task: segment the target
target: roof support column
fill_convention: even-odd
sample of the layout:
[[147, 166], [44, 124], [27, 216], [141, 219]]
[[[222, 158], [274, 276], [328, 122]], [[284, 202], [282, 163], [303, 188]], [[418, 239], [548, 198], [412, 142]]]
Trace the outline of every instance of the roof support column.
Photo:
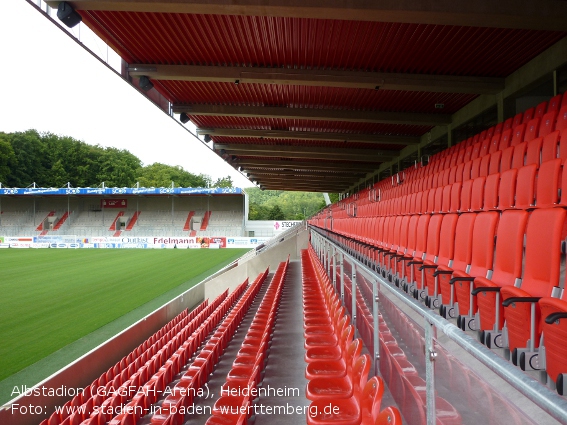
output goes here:
[[504, 121], [504, 99], [503, 92], [501, 92], [496, 95], [497, 119], [498, 123], [500, 123]]
[[555, 97], [558, 93], [557, 84], [557, 70], [554, 70], [553, 73], [553, 77], [552, 75], [553, 81], [553, 94]]
[[449, 124], [447, 127], [447, 147], [449, 148], [453, 145], [452, 138], [452, 126]]

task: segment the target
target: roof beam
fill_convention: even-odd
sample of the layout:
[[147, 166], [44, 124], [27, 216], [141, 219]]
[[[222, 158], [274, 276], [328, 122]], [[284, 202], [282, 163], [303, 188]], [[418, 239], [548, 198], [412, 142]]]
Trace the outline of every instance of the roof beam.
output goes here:
[[419, 144], [420, 137], [416, 136], [405, 136], [361, 134], [297, 131], [273, 130], [223, 129], [225, 128], [214, 128], [212, 129], [197, 129], [197, 134], [202, 135], [207, 134], [211, 136], [232, 137], [237, 137], [251, 139], [255, 138], [260, 139], [283, 139], [333, 141], [380, 144], [405, 145]]
[[219, 144], [215, 143], [214, 148], [217, 152], [247, 156], [278, 157], [282, 157], [306, 159], [326, 159], [345, 160], [365, 162], [382, 162], [393, 159], [397, 156], [397, 151], [365, 149], [357, 149], [325, 148], [305, 146], [292, 146], [244, 144]]
[[234, 83], [245, 84], [249, 83], [264, 84], [293, 85], [324, 87], [418, 91], [450, 93], [495, 94], [504, 89], [504, 78], [449, 76], [390, 73], [304, 69], [261, 68], [221, 66], [167, 65], [130, 64], [128, 70], [130, 76], [136, 77], [145, 76], [157, 80], [169, 80], [211, 82]]
[[377, 165], [372, 163], [368, 164], [362, 163], [351, 163], [343, 161], [287, 161], [267, 159], [247, 159], [237, 158], [230, 163], [236, 167], [241, 167], [245, 171], [249, 168], [282, 169], [289, 170], [307, 170], [311, 171], [320, 170], [336, 171], [338, 172], [353, 171], [358, 173], [366, 171], [369, 172], [377, 169]]
[[332, 172], [328, 171], [321, 171], [313, 170], [315, 171], [303, 170], [268, 170], [249, 167], [244, 171], [248, 177], [253, 176], [261, 177], [264, 176], [291, 176], [304, 178], [308, 179], [312, 177], [317, 178], [331, 178], [338, 177], [352, 180], [353, 176], [363, 176], [367, 174], [364, 172], [341, 172], [338, 170]]
[[[323, 2], [318, 0], [139, 0], [69, 0], [76, 10], [95, 10], [141, 12], [179, 13], [284, 17], [409, 23], [506, 28], [514, 28], [567, 31], [567, 3], [562, 1], [546, 0], [527, 0], [519, 2], [515, 0], [471, 0], [464, 2], [429, 0], [411, 0], [407, 1], [387, 0], [378, 1], [372, 0], [327, 0]], [[47, 0], [49, 6], [56, 7], [60, 0]]]
[[319, 184], [297, 184], [291, 185], [283, 183], [281, 184], [274, 183], [270, 183], [264, 184], [260, 183], [262, 189], [271, 190], [299, 191], [310, 192], [340, 193], [348, 188], [348, 186], [336, 185], [326, 186], [328, 185], [323, 186]]
[[175, 104], [172, 112], [179, 113], [185, 112], [189, 115], [220, 116], [291, 119], [305, 119], [327, 121], [374, 123], [380, 124], [387, 123], [391, 124], [428, 125], [434, 126], [439, 125], [448, 125], [451, 121], [450, 115], [442, 114], [427, 114], [400, 112], [363, 111], [355, 110], [322, 109], [255, 106], [209, 105], [195, 104], [191, 105]]
[[261, 175], [251, 174], [247, 177], [251, 180], [264, 181], [274, 181], [283, 182], [287, 181], [292, 182], [328, 182], [339, 183], [352, 184], [354, 179], [350, 176], [339, 177], [335, 177], [326, 175], [322, 176], [283, 176], [275, 174], [276, 175]]

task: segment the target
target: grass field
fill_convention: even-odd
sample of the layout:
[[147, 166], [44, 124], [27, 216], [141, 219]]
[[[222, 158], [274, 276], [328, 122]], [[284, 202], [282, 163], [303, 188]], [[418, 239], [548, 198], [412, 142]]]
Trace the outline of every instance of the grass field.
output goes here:
[[210, 274], [242, 255], [246, 250], [229, 249], [213, 250], [152, 250], [22, 249], [0, 250], [0, 381], [78, 339], [113, 321], [123, 315], [205, 272]]

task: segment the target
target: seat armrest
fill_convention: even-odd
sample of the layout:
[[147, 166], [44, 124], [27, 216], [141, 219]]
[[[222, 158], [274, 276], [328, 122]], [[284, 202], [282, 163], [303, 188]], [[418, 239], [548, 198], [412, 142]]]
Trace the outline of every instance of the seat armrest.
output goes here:
[[567, 318], [567, 312], [556, 312], [547, 316], [545, 320], [545, 323], [550, 324], [552, 324], [558, 320], [561, 319]]
[[481, 292], [500, 292], [501, 288], [502, 287], [478, 287], [480, 288], [475, 288], [471, 293], [472, 295], [476, 295]]
[[502, 302], [502, 305], [505, 307], [509, 306], [510, 304], [519, 302], [532, 303], [538, 302], [541, 298], [542, 297], [511, 297]]
[[454, 277], [448, 282], [451, 284], [453, 284], [458, 281], [474, 281], [475, 278], [473, 277]]

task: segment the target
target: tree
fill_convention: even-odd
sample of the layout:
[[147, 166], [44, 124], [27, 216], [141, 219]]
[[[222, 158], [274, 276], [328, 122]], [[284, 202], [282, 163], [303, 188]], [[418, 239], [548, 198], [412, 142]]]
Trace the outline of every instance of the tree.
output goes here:
[[15, 169], [17, 165], [17, 160], [13, 148], [5, 134], [0, 133], [0, 182], [6, 185], [11, 185], [10, 178], [11, 170]]
[[212, 185], [212, 187], [219, 188], [232, 188], [233, 184], [231, 176], [225, 176], [227, 177], [220, 178], [215, 181]]
[[62, 187], [66, 185], [69, 181], [69, 175], [65, 169], [63, 165], [61, 160], [57, 160], [52, 166], [49, 174], [50, 176], [51, 186], [56, 187]]
[[269, 210], [268, 219], [269, 220], [284, 220], [285, 216], [279, 205], [275, 205]]

